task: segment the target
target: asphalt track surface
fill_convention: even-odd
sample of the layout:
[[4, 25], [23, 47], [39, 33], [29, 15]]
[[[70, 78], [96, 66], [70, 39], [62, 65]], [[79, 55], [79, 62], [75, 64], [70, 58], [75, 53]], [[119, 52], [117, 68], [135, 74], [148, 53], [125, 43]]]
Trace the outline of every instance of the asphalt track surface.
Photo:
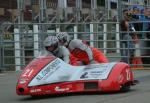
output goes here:
[[17, 81], [18, 78], [20, 73], [18, 72], [6, 72], [0, 73], [0, 103], [150, 103], [150, 70], [134, 70], [133, 72], [136, 79], [140, 81], [140, 83], [132, 87], [130, 91], [125, 93], [95, 93], [77, 94], [73, 94], [59, 95], [51, 96], [39, 97], [23, 96], [18, 96], [16, 93], [15, 89]]

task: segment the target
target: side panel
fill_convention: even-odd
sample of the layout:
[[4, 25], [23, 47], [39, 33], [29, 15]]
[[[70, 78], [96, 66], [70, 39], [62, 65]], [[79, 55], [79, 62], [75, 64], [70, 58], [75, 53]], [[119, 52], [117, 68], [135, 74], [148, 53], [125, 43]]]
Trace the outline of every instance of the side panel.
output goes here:
[[96, 64], [84, 66], [72, 66], [65, 63], [61, 60], [58, 58], [57, 58], [40, 71], [33, 79], [29, 84], [28, 86], [30, 87], [31, 86], [42, 85], [54, 83], [65, 82], [70, 82], [84, 80], [92, 80], [107, 79], [108, 76], [113, 67], [116, 63], [112, 63]]

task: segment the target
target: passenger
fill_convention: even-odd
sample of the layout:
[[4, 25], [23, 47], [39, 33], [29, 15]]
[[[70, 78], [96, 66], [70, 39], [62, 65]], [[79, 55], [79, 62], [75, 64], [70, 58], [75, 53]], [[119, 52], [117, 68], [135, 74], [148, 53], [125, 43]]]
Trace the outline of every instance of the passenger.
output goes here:
[[93, 47], [91, 47], [86, 44], [81, 40], [79, 39], [75, 39], [71, 40], [70, 41], [69, 36], [67, 32], [60, 32], [56, 34], [57, 38], [59, 39], [59, 43], [62, 45], [66, 46], [75, 57], [84, 64], [88, 64], [99, 63], [108, 63], [108, 59], [106, 57], [102, 52], [97, 49]]
[[59, 42], [56, 36], [48, 36], [44, 41], [44, 46], [47, 51], [51, 53], [55, 56], [61, 59], [65, 62], [72, 65], [78, 65], [75, 57], [72, 55], [71, 54], [68, 49], [64, 46], [59, 46]]

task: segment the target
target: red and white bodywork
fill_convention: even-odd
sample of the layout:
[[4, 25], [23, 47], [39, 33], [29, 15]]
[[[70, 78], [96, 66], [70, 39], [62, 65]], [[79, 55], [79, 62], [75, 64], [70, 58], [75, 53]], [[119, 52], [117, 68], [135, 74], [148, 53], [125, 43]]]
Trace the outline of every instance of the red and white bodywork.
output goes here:
[[18, 82], [16, 87], [16, 91], [18, 95], [30, 95], [34, 96], [38, 95], [55, 94], [63, 93], [84, 92], [98, 92], [96, 91], [105, 92], [110, 92], [124, 90], [129, 90], [131, 85], [133, 82], [133, 74], [128, 64], [121, 62], [104, 63], [100, 64], [93, 64], [81, 66], [73, 66], [69, 64], [67, 64], [63, 61], [62, 60], [51, 55], [47, 56], [39, 56], [41, 57], [35, 59], [26, 66], [26, 67], [21, 74], [18, 80]]

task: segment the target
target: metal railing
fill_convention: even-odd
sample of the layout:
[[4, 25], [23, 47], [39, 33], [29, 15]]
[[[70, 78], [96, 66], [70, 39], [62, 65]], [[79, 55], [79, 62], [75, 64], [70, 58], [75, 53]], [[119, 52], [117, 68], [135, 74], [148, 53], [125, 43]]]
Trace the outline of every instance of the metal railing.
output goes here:
[[[120, 34], [124, 32], [120, 31], [119, 30], [119, 23], [117, 22], [100, 22], [102, 23], [96, 22], [91, 22], [87, 23], [69, 23], [69, 27], [65, 27], [68, 26], [68, 23], [30, 23], [12, 24], [14, 27], [14, 32], [7, 34], [1, 33], [0, 36], [0, 57], [1, 63], [0, 68], [4, 68], [4, 70], [19, 70], [23, 68], [29, 63], [32, 59], [37, 57], [39, 51], [42, 47], [43, 43], [43, 39], [48, 35], [54, 35], [57, 33], [55, 32], [63, 31], [67, 31], [72, 39], [74, 38], [78, 38], [84, 40], [91, 46], [95, 47], [104, 52], [104, 53], [108, 58], [111, 62], [117, 61], [121, 61], [121, 58], [125, 57], [128, 59], [128, 63], [132, 66], [137, 65], [146, 67], [150, 67], [150, 63], [148, 62], [150, 58], [149, 49], [150, 49], [147, 44], [144, 44], [150, 42], [150, 38], [139, 38], [139, 45], [141, 45], [141, 47], [127, 48], [120, 46], [121, 42], [125, 41], [129, 42], [131, 40], [121, 40], [120, 38]], [[129, 60], [130, 56], [129, 55], [123, 56], [121, 54], [121, 50], [129, 50], [130, 52], [130, 49], [134, 49], [136, 51], [140, 51], [140, 57], [142, 60], [142, 64], [132, 64], [134, 63]], [[52, 28], [46, 28], [46, 30], [39, 29], [40, 26], [44, 26], [46, 27], [47, 25], [54, 26], [56, 26], [51, 29]], [[22, 27], [30, 26], [32, 28], [25, 30], [19, 30], [19, 25]], [[137, 31], [135, 32], [139, 34], [145, 32], [150, 33], [150, 31]], [[128, 33], [130, 33], [129, 30]], [[23, 29], [25, 28], [20, 28]]]

